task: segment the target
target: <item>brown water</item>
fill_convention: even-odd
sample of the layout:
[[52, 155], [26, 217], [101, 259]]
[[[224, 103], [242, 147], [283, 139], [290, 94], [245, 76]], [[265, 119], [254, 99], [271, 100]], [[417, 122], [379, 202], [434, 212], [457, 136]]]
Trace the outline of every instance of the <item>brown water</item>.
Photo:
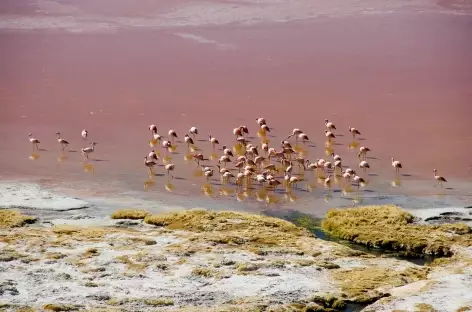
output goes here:
[[[417, 1], [393, 4], [389, 1], [361, 1], [351, 4], [340, 1], [313, 2], [301, 0], [288, 5], [270, 1], [259, 3], [248, 1], [148, 1], [137, 4], [131, 0], [103, 1], [59, 1], [55, 2], [3, 1], [0, 6], [0, 134], [3, 139], [0, 149], [0, 172], [4, 178], [26, 177], [43, 178], [88, 189], [96, 182], [104, 189], [116, 185], [122, 189], [140, 190], [148, 176], [141, 160], [150, 150], [148, 125], [155, 122], [161, 135], [174, 128], [181, 138], [191, 126], [197, 126], [202, 134], [198, 139], [206, 140], [209, 133], [228, 146], [234, 143], [232, 128], [247, 124], [253, 137], [258, 128], [254, 118], [264, 116], [272, 128], [270, 144], [278, 148], [280, 140], [295, 127], [303, 129], [313, 142], [304, 147], [306, 157], [312, 160], [326, 156], [323, 120], [327, 118], [336, 123], [340, 135], [331, 149], [343, 157], [345, 165], [356, 167], [358, 163], [354, 151], [348, 148], [352, 141], [347, 130], [350, 125], [358, 128], [362, 134], [356, 144], [371, 147], [371, 175], [363, 174], [372, 189], [387, 190], [394, 176], [390, 163], [391, 156], [402, 161], [404, 168], [400, 183], [405, 182], [400, 193], [416, 192], [415, 186], [407, 181], [429, 180], [428, 189], [434, 183], [432, 169], [437, 168], [449, 181], [448, 185], [463, 195], [470, 195], [470, 188], [460, 183], [472, 181], [472, 8], [462, 1]], [[172, 186], [182, 193], [199, 192], [206, 179], [194, 175], [195, 163], [185, 163], [186, 146], [180, 142], [170, 161], [176, 164]], [[79, 151], [85, 144], [79, 135], [83, 128], [89, 129], [90, 139], [99, 143], [89, 165], [83, 166]], [[70, 142], [70, 152], [63, 155], [54, 137], [57, 130]], [[41, 141], [41, 150], [31, 159], [31, 146], [26, 135], [30, 132]], [[302, 188], [318, 188], [320, 194], [326, 191], [307, 173]], [[207, 142], [195, 142], [208, 157], [213, 149]], [[155, 185], [167, 184], [166, 177], [155, 177]], [[313, 199], [300, 190], [296, 197]]]

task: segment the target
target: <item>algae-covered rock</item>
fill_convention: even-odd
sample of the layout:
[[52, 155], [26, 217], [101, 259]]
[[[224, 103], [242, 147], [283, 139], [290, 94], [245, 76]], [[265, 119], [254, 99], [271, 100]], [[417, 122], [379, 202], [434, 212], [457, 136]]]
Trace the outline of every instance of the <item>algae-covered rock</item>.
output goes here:
[[329, 211], [322, 223], [323, 228], [331, 234], [357, 243], [379, 248], [402, 251], [411, 255], [426, 254], [440, 256], [448, 256], [452, 255], [451, 246], [455, 244], [472, 245], [472, 231], [470, 227], [464, 224], [420, 225], [414, 223], [414, 216], [399, 207], [393, 206], [366, 206], [366, 207], [343, 209], [334, 209]]
[[34, 223], [37, 219], [36, 217], [28, 216], [22, 214], [18, 211], [16, 210], [4, 209], [0, 209], [0, 228], [7, 228], [20, 227], [25, 225], [26, 224]]
[[130, 219], [134, 220], [143, 219], [146, 217], [151, 215], [151, 213], [145, 210], [139, 209], [122, 209], [114, 212], [111, 216], [112, 219]]
[[342, 290], [348, 297], [350, 301], [361, 303], [371, 303], [381, 298], [390, 295], [383, 290], [405, 285], [416, 281], [426, 279], [430, 269], [425, 267], [411, 267], [401, 270], [374, 266], [376, 267], [359, 267], [350, 269], [330, 271], [333, 278], [339, 282]]

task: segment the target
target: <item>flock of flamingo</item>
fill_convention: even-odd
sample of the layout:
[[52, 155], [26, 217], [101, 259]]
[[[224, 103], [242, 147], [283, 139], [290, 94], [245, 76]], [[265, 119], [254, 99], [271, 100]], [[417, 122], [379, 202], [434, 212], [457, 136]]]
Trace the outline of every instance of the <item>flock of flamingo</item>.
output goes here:
[[[208, 181], [215, 175], [215, 168], [224, 184], [234, 184], [241, 189], [250, 189], [260, 185], [261, 188], [275, 191], [281, 185], [289, 193], [304, 177], [293, 174], [297, 168], [299, 172], [313, 171], [319, 180], [330, 192], [335, 182], [340, 184], [343, 189], [352, 185], [358, 189], [365, 184], [366, 180], [352, 168], [343, 165], [342, 157], [331, 152], [330, 155], [332, 159], [317, 159], [314, 163], [303, 157], [307, 154], [297, 143], [301, 142], [304, 146], [309, 140], [308, 135], [300, 129], [296, 128], [281, 142], [278, 148], [269, 146], [268, 134], [270, 129], [265, 118], [260, 117], [256, 119], [259, 128], [257, 134], [261, 141], [257, 144], [250, 143], [248, 126], [242, 125], [233, 129], [236, 143], [231, 150], [222, 144], [221, 157], [216, 154], [217, 148], [220, 144], [217, 138], [209, 134], [208, 141], [214, 151], [207, 158], [193, 142], [200, 134], [197, 127], [191, 127], [185, 135], [184, 140], [189, 152], [185, 157], [186, 161], [194, 161], [197, 165], [202, 176], [205, 176]], [[176, 169], [176, 165], [170, 162], [171, 158], [167, 156], [169, 152], [175, 152], [176, 146], [174, 142], [178, 137], [176, 131], [170, 130], [166, 139], [159, 135], [157, 126], [153, 124], [148, 127], [152, 137], [149, 143], [152, 148], [160, 144], [166, 154], [161, 161], [169, 178], [174, 178], [172, 172]], [[154, 171], [160, 160], [160, 153], [154, 149], [144, 157], [144, 165], [147, 169], [150, 177], [157, 175]], [[367, 155], [371, 151], [368, 147], [360, 146], [357, 154], [359, 170], [365, 174], [370, 167]], [[336, 127], [333, 122], [326, 119], [324, 132], [327, 139], [328, 148], [336, 138]], [[84, 158], [84, 162], [88, 161], [89, 155], [95, 151], [96, 142], [90, 142], [89, 146], [80, 149]], [[397, 177], [403, 167], [401, 162], [391, 157], [391, 164]], [[62, 138], [60, 132], [56, 132], [57, 140], [63, 152], [70, 143]], [[436, 185], [443, 187], [443, 182], [447, 182], [445, 178], [437, 174], [437, 170], [433, 169]], [[38, 149], [40, 141], [29, 133], [29, 141], [33, 146], [33, 150]], [[349, 131], [355, 142], [355, 137], [360, 134], [359, 130], [353, 127], [349, 127]], [[218, 159], [216, 165], [202, 165], [200, 162]], [[88, 130], [82, 130], [81, 135], [85, 141], [88, 137]], [[289, 142], [293, 137], [296, 144]]]

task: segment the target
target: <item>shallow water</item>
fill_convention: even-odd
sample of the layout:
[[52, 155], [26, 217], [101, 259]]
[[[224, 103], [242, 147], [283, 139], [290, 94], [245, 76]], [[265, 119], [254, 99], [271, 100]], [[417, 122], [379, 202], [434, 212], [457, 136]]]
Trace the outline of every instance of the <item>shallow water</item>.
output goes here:
[[[4, 141], [0, 146], [0, 174], [3, 179], [23, 178], [85, 197], [118, 197], [126, 205], [136, 205], [139, 197], [149, 204], [157, 200], [165, 207], [224, 207], [258, 211], [267, 207], [292, 207], [321, 216], [329, 207], [365, 204], [394, 203], [411, 208], [457, 206], [471, 203], [472, 165], [470, 155], [472, 148], [470, 116], [472, 112], [470, 86], [472, 82], [471, 7], [459, 2], [411, 1], [407, 3], [367, 0], [349, 4], [339, 1], [292, 1], [290, 7], [279, 1], [206, 1], [150, 1], [139, 4], [125, 0], [109, 5], [109, 1], [91, 1], [3, 2], [0, 6], [0, 72], [0, 134]], [[302, 128], [312, 140], [306, 146], [300, 145], [303, 156], [313, 161], [333, 152], [342, 156], [345, 165], [355, 168], [359, 165], [354, 151], [364, 144], [373, 150], [368, 160], [372, 169], [365, 173], [358, 171], [370, 183], [358, 192], [352, 187], [343, 195], [338, 183], [330, 193], [309, 171], [301, 176], [304, 180], [292, 193], [255, 190], [240, 193], [234, 185], [222, 186], [217, 176], [208, 184], [192, 161], [186, 162], [187, 147], [181, 142], [168, 161], [176, 164], [175, 179], [167, 179], [162, 167], [156, 168], [159, 176], [148, 178], [142, 159], [150, 150], [148, 125], [155, 122], [161, 135], [174, 128], [181, 138], [190, 126], [198, 126], [201, 134], [195, 143], [207, 157], [214, 156], [207, 138], [208, 133], [216, 136], [222, 144], [233, 145], [232, 129], [242, 124], [248, 125], [252, 142], [259, 143], [255, 117], [266, 116], [272, 131], [266, 138], [274, 147], [295, 127]], [[79, 150], [86, 144], [78, 134], [84, 127], [90, 131], [90, 139], [99, 143], [89, 163], [83, 164]], [[325, 117], [333, 120], [338, 128], [336, 141], [327, 146], [323, 131]], [[433, 188], [432, 167], [448, 178], [447, 189]], [[40, 140], [43, 151], [32, 153], [27, 137], [29, 131]], [[68, 152], [62, 153], [55, 139], [56, 130], [71, 143]], [[402, 161], [404, 169], [397, 179], [390, 165], [392, 155]], [[347, 130], [348, 125], [358, 127], [362, 134], [354, 143]], [[157, 146], [162, 158], [166, 152]], [[206, 164], [217, 165], [212, 159]]]

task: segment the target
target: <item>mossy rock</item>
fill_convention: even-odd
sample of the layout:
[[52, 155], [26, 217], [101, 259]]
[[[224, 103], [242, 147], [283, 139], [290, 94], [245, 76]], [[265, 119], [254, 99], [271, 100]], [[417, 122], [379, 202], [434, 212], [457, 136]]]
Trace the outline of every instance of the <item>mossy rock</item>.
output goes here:
[[422, 225], [414, 224], [414, 216], [399, 207], [388, 206], [370, 206], [355, 208], [330, 210], [322, 223], [323, 229], [331, 234], [366, 246], [404, 252], [410, 255], [421, 254], [440, 256], [448, 256], [452, 255], [451, 247], [455, 244], [468, 246], [472, 245], [472, 229], [465, 224]]
[[245, 245], [256, 250], [260, 249], [261, 254], [265, 252], [260, 246], [297, 246], [296, 242], [302, 238], [312, 238], [315, 236], [307, 230], [287, 221], [275, 218], [254, 214], [224, 211], [211, 211], [203, 209], [191, 209], [191, 210], [147, 216], [144, 220], [145, 223], [161, 227], [165, 227], [171, 230], [182, 230], [194, 232], [193, 241], [199, 240], [218, 244]]
[[330, 270], [333, 269], [339, 269], [340, 267], [340, 266], [334, 263], [328, 261], [322, 260], [320, 261], [315, 261], [314, 264], [319, 267]]
[[192, 275], [197, 276], [209, 278], [214, 276], [214, 271], [208, 268], [194, 268], [192, 271]]
[[430, 269], [426, 267], [410, 267], [402, 270], [373, 266], [375, 267], [360, 267], [344, 270], [335, 270], [331, 271], [331, 276], [338, 281], [344, 294], [348, 297], [350, 301], [357, 303], [371, 303], [390, 294], [377, 290], [380, 288], [392, 288], [402, 286], [420, 280], [426, 279]]
[[79, 307], [73, 305], [65, 304], [47, 304], [42, 308], [46, 310], [59, 312], [62, 311], [78, 311], [79, 309]]
[[153, 306], [170, 306], [174, 305], [174, 303], [172, 299], [168, 298], [158, 298], [154, 299], [145, 299], [144, 302], [145, 304]]
[[4, 209], [0, 209], [0, 228], [8, 228], [19, 227], [36, 222], [37, 218], [35, 217], [24, 215], [20, 213], [20, 212], [16, 210]]
[[415, 312], [438, 312], [432, 305], [424, 303], [419, 303], [415, 304]]
[[145, 210], [139, 209], [122, 209], [114, 212], [111, 216], [112, 219], [129, 219], [136, 220], [143, 219], [146, 217], [151, 215], [151, 213]]

